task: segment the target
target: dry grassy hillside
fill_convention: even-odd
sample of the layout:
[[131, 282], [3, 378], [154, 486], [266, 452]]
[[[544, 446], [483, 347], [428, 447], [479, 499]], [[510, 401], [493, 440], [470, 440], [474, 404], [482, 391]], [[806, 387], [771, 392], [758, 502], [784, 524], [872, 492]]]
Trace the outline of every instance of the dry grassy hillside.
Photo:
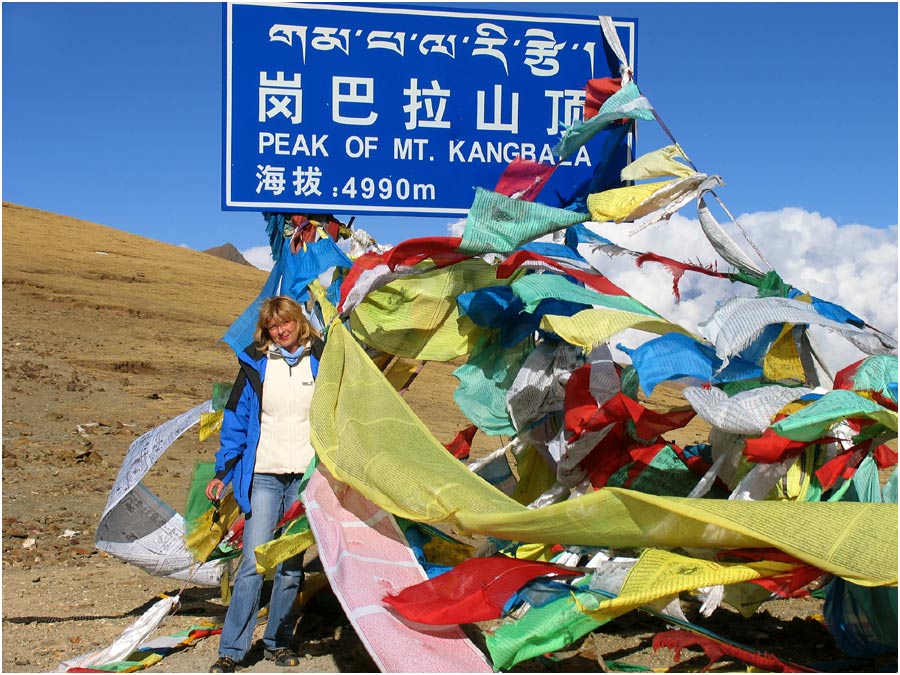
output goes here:
[[[80, 490], [82, 473], [104, 477], [94, 512], [106, 503], [103, 493], [115, 474], [133, 433], [139, 434], [209, 398], [213, 382], [231, 380], [234, 360], [231, 349], [220, 340], [232, 321], [253, 300], [266, 276], [264, 272], [180, 247], [160, 243], [103, 226], [9, 204], [3, 204], [4, 516], [19, 517], [19, 504], [7, 501], [17, 482], [16, 469], [27, 468], [29, 481], [40, 477], [44, 495]], [[180, 461], [171, 469], [180, 474], [188, 470], [189, 463]], [[39, 499], [36, 507], [39, 511], [52, 506]]]

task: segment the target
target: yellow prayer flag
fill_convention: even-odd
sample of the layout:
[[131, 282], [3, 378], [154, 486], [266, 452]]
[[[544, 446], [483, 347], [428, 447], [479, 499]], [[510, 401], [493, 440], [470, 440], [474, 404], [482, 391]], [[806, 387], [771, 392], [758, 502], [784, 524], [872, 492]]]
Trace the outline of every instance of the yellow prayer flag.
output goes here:
[[220, 543], [231, 526], [240, 515], [240, 509], [234, 497], [233, 492], [229, 491], [222, 499], [218, 511], [218, 517], [214, 519], [215, 508], [211, 507], [196, 520], [188, 524], [185, 535], [185, 548], [192, 553], [195, 559], [200, 562], [205, 562]]
[[700, 339], [678, 325], [659, 318], [641, 314], [612, 309], [593, 308], [581, 311], [571, 316], [545, 315], [541, 320], [540, 328], [554, 333], [570, 344], [577, 345], [587, 350], [596, 345], [607, 342], [616, 334], [626, 329], [637, 329], [662, 335], [671, 332], [678, 332]]
[[639, 157], [622, 169], [620, 176], [623, 181], [631, 181], [668, 176], [685, 177], [698, 173], [692, 168], [674, 158], [679, 157], [687, 159], [680, 147], [676, 144], [667, 146], [643, 155]]
[[691, 557], [657, 549], [648, 549], [642, 552], [638, 560], [629, 572], [618, 597], [601, 602], [599, 608], [591, 609], [579, 604], [579, 609], [597, 620], [609, 620], [644, 605], [649, 605], [655, 601], [674, 596], [681, 592], [709, 586], [733, 584], [783, 573], [799, 566], [795, 564], [770, 561], [739, 563], [724, 563]]
[[199, 439], [201, 442], [206, 440], [219, 431], [221, 428], [224, 412], [222, 409], [214, 412], [205, 413], [201, 413], [200, 417], [199, 434]]
[[350, 485], [387, 512], [419, 522], [452, 524], [461, 534], [476, 533], [520, 542], [619, 547], [690, 547], [714, 549], [775, 547], [813, 565], [863, 586], [897, 584], [897, 505], [879, 503], [748, 501], [663, 497], [624, 489], [606, 488], [535, 510], [526, 508], [468, 470], [441, 445], [391, 386], [341, 324], [332, 327], [320, 367], [311, 411], [312, 441], [321, 462], [335, 478]]
[[272, 572], [279, 563], [303, 552], [316, 542], [311, 531], [308, 529], [297, 533], [284, 535], [259, 546], [254, 551], [256, 558], [256, 567], [257, 573], [268, 574]]
[[793, 334], [793, 325], [785, 324], [780, 334], [764, 357], [763, 362], [763, 376], [772, 381], [797, 380], [801, 382], [805, 382], [805, 375]]
[[388, 353], [407, 358], [422, 360], [446, 361], [469, 354], [485, 331], [476, 326], [469, 317], [460, 314], [457, 304], [457, 295], [484, 287], [510, 284], [521, 275], [513, 275], [507, 279], [497, 279], [494, 267], [479, 259], [463, 261], [448, 267], [399, 278], [371, 292], [350, 314], [350, 326], [353, 334], [367, 345]]
[[623, 220], [655, 192], [673, 181], [657, 182], [640, 184], [621, 188], [615, 188], [598, 193], [590, 194], [587, 199], [587, 205], [593, 221], [614, 221], [619, 222]]
[[314, 279], [308, 286], [309, 290], [319, 307], [322, 314], [323, 321], [326, 326], [330, 324], [337, 313], [335, 306], [327, 299], [327, 291], [321, 284], [318, 279]]

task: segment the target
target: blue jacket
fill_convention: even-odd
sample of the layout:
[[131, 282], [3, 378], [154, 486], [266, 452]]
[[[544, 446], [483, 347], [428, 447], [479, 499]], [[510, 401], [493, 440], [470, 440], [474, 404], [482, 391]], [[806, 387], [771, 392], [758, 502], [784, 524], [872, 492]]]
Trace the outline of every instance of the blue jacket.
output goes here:
[[[220, 447], [215, 458], [215, 477], [227, 484], [231, 481], [236, 501], [244, 514], [250, 513], [250, 492], [261, 428], [261, 404], [262, 390], [268, 358], [264, 352], [260, 357], [255, 345], [251, 345], [238, 355], [240, 369], [225, 407], [220, 435]], [[317, 377], [319, 362], [324, 344], [320, 339], [313, 337], [310, 361], [313, 378]]]

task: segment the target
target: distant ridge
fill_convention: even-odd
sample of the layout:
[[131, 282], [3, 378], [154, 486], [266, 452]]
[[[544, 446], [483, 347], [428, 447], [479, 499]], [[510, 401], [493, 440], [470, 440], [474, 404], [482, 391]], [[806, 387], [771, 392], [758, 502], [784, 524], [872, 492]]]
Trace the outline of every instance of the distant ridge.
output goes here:
[[233, 262], [253, 267], [255, 267], [245, 259], [237, 248], [232, 243], [227, 243], [220, 246], [207, 249], [202, 252]]

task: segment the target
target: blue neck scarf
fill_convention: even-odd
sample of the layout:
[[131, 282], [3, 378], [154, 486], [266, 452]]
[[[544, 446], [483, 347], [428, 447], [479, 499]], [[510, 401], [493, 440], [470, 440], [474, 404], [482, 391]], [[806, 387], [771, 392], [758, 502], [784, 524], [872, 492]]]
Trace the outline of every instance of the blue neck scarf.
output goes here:
[[307, 352], [304, 346], [298, 346], [297, 350], [293, 353], [278, 345], [273, 344], [269, 351], [270, 357], [277, 358], [283, 358], [290, 368], [294, 367], [304, 355]]
[[291, 367], [295, 366], [303, 355], [304, 353], [304, 349], [298, 346], [297, 350], [293, 354], [287, 351], [284, 347], [278, 346], [279, 351], [281, 355], [288, 364]]

